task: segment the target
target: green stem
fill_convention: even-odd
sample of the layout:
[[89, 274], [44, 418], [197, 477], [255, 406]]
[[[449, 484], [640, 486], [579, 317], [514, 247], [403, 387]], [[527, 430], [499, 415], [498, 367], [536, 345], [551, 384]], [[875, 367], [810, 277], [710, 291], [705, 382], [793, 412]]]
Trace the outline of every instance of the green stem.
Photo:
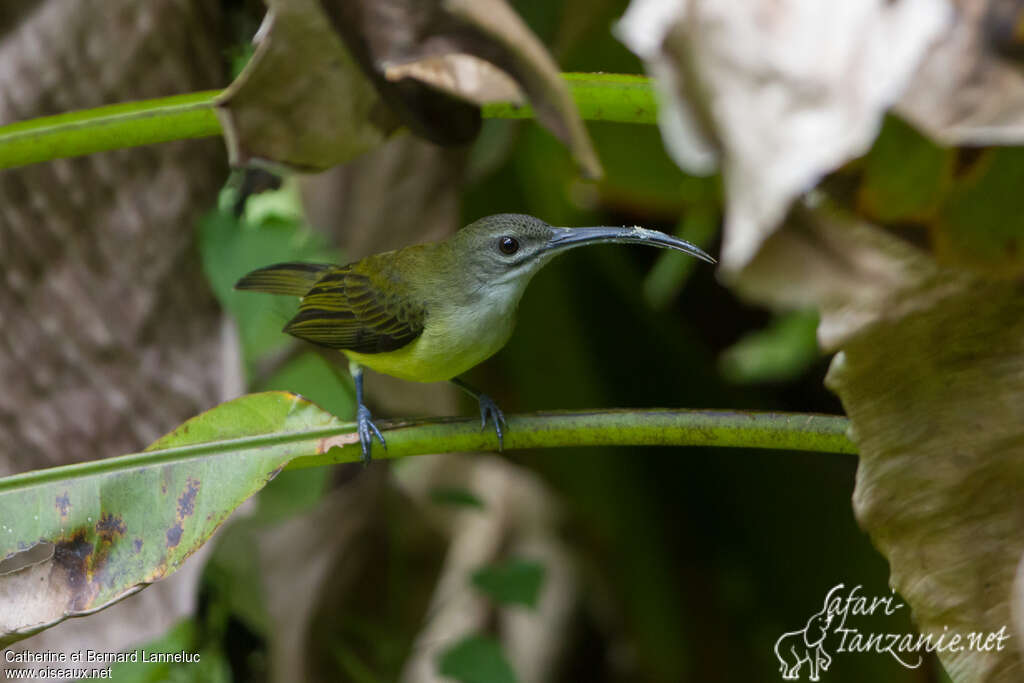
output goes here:
[[[0, 169], [112, 150], [186, 139], [193, 139], [220, 135], [222, 131], [214, 110], [214, 100], [221, 91], [206, 91], [171, 97], [118, 104], [19, 122], [0, 127]], [[649, 80], [642, 76], [614, 74], [563, 74], [584, 120], [650, 124], [656, 121], [656, 104]], [[531, 107], [496, 103], [483, 107], [483, 116], [490, 118], [529, 118], [534, 115]]]
[[222, 132], [212, 104], [219, 91], [207, 91], [171, 97], [112, 105], [29, 120], [0, 127], [0, 169], [118, 149], [178, 140], [215, 136]]
[[[509, 416], [504, 441], [506, 450], [579, 446], [707, 446], [755, 448], [855, 454], [856, 448], [846, 435], [849, 422], [845, 417], [813, 414], [645, 409], [540, 413]], [[132, 468], [183, 461], [192, 458], [288, 444], [297, 456], [285, 469], [294, 469], [360, 461], [361, 455], [353, 423], [346, 423], [337, 427], [293, 432], [265, 434], [144, 452], [50, 468], [0, 478], [0, 492], [71, 478], [128, 470]], [[388, 445], [386, 452], [374, 444], [374, 458], [394, 458], [433, 453], [497, 450], [497, 441], [493, 428], [481, 429], [478, 419], [434, 419], [411, 422], [379, 422]]]
[[[510, 416], [504, 438], [505, 450], [584, 446], [715, 446], [854, 454], [857, 450], [846, 434], [850, 422], [844, 417], [815, 414], [655, 409], [564, 411]], [[388, 446], [385, 453], [375, 447], [374, 458], [395, 458], [434, 453], [497, 450], [497, 439], [492, 427], [481, 429], [479, 421], [474, 419], [433, 420], [389, 425], [384, 434]], [[354, 434], [347, 434], [328, 444], [336, 447], [320, 455], [294, 459], [285, 469], [294, 469], [360, 460], [360, 448]]]
[[[649, 77], [625, 74], [579, 73], [563, 73], [564, 77], [581, 116], [584, 120], [642, 124], [653, 124], [657, 122], [657, 104]], [[534, 117], [534, 111], [529, 105], [519, 106], [509, 103], [493, 103], [482, 106], [482, 115], [486, 118], [524, 119]]]

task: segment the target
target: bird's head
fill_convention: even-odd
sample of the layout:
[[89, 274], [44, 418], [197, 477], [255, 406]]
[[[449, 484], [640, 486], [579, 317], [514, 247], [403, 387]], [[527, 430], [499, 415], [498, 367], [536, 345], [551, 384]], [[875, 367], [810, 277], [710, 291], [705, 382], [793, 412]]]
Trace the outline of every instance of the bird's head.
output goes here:
[[677, 250], [715, 264], [715, 259], [693, 244], [662, 232], [636, 227], [554, 227], [537, 218], [522, 214], [497, 214], [480, 219], [462, 229], [449, 240], [449, 244], [457, 254], [462, 268], [470, 269], [478, 282], [494, 285], [505, 285], [521, 293], [534, 274], [553, 257], [572, 248], [593, 244], [612, 243], [636, 244]]

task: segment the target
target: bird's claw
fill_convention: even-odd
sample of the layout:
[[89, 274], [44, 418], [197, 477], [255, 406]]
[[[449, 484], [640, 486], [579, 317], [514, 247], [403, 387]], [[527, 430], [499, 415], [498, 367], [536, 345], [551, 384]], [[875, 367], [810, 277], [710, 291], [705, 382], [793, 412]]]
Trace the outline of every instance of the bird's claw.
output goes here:
[[376, 436], [383, 448], [387, 448], [384, 438], [381, 433], [372, 420], [371, 414], [368, 408], [363, 405], [358, 405], [357, 418], [358, 434], [362, 452], [363, 465], [367, 465], [371, 459], [371, 449], [373, 436]]
[[493, 421], [499, 444], [499, 452], [503, 452], [503, 432], [502, 428], [507, 426], [504, 414], [498, 406], [490, 397], [485, 394], [480, 394], [478, 397], [481, 419], [481, 431], [486, 427], [488, 420]]

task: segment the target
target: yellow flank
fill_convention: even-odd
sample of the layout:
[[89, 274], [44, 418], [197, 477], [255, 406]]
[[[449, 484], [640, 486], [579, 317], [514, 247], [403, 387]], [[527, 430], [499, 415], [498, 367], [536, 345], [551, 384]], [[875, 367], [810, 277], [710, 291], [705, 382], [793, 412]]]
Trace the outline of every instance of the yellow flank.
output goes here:
[[484, 361], [503, 347], [513, 331], [516, 313], [505, 305], [463, 308], [443, 306], [434, 308], [428, 315], [428, 320], [423, 332], [417, 339], [395, 351], [368, 354], [347, 350], [341, 350], [352, 361], [378, 372], [411, 381], [434, 382], [452, 379]]

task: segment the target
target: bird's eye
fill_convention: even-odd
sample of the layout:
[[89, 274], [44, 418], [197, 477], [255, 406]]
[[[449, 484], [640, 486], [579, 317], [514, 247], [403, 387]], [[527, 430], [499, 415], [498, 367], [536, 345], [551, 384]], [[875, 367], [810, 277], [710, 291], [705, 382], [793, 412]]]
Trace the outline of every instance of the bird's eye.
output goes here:
[[515, 238], [508, 236], [503, 236], [499, 238], [499, 248], [502, 253], [507, 255], [511, 255], [517, 252], [519, 248], [519, 242]]

